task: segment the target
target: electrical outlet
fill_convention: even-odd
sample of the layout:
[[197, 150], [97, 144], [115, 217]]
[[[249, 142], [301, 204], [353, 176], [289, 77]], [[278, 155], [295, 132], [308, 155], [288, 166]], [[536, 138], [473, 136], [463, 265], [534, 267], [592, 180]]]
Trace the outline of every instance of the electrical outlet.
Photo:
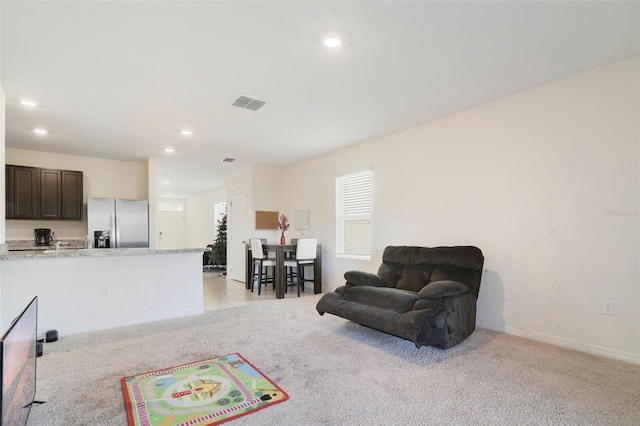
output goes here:
[[102, 293], [101, 291], [102, 296], [110, 296], [111, 294], [111, 286], [107, 285], [104, 285], [102, 288]]
[[614, 315], [614, 302], [612, 301], [605, 301], [607, 300], [603, 301], [603, 306], [602, 311], [603, 315]]

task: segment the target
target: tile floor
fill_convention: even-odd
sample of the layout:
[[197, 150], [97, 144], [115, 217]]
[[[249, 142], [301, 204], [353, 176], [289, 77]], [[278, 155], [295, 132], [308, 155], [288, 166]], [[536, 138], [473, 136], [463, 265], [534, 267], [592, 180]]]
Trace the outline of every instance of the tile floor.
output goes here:
[[[263, 286], [262, 291], [259, 297], [256, 288], [253, 293], [249, 290], [245, 289], [245, 284], [240, 282], [229, 279], [221, 275], [221, 271], [213, 270], [204, 270], [203, 275], [204, 301], [204, 308], [206, 311], [222, 309], [244, 305], [249, 303], [267, 299], [275, 299], [275, 292], [271, 285], [267, 286]], [[301, 297], [310, 296], [314, 296], [312, 283], [307, 283], [305, 291], [301, 293]], [[293, 286], [284, 297], [297, 297], [297, 290]]]

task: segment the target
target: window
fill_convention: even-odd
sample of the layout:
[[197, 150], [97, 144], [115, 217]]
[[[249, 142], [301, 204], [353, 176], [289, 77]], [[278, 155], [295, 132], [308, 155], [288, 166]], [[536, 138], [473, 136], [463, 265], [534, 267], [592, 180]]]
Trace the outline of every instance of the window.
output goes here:
[[162, 203], [158, 203], [158, 209], [159, 211], [172, 212], [181, 212], [185, 209], [184, 208], [183, 204], [179, 203], [164, 203], [160, 202]]
[[[222, 222], [223, 217], [227, 215], [227, 205], [226, 201], [221, 203], [216, 203], [214, 206], [214, 218], [216, 229], [214, 235], [214, 240], [217, 239], [218, 231], [220, 226]], [[226, 223], [225, 225], [225, 231], [226, 229]]]
[[336, 177], [336, 255], [340, 257], [346, 257], [370, 259], [372, 248], [372, 170], [368, 169]]
[[226, 202], [222, 202], [220, 203], [216, 203], [214, 206], [214, 218], [216, 222], [216, 223], [220, 221], [224, 215], [225, 216], [227, 213], [227, 204]]

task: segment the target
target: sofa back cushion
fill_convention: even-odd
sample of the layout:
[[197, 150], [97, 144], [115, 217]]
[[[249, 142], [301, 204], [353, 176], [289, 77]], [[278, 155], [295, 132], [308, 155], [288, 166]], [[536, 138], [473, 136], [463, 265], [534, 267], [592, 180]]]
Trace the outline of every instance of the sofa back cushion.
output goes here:
[[383, 263], [379, 266], [378, 274], [387, 287], [391, 287], [418, 292], [427, 284], [434, 281], [450, 280], [460, 282], [468, 286], [470, 291], [477, 295], [484, 258], [481, 251], [475, 246], [439, 247], [432, 248], [409, 246], [387, 246], [383, 254]]
[[406, 265], [402, 265], [400, 269], [400, 276], [396, 283], [395, 288], [419, 292], [421, 288], [430, 282], [430, 277], [434, 268], [432, 265], [408, 264]]

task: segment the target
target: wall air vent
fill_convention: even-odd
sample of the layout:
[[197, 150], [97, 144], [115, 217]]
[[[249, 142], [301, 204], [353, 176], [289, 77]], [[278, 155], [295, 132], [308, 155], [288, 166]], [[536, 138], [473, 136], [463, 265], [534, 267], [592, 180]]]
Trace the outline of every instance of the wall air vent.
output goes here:
[[234, 101], [232, 105], [238, 107], [248, 109], [253, 111], [257, 111], [260, 108], [266, 104], [266, 102], [258, 100], [243, 96], [241, 96]]
[[221, 162], [224, 162], [231, 163], [235, 161], [235, 159], [233, 158], [226, 157], [221, 160]]

